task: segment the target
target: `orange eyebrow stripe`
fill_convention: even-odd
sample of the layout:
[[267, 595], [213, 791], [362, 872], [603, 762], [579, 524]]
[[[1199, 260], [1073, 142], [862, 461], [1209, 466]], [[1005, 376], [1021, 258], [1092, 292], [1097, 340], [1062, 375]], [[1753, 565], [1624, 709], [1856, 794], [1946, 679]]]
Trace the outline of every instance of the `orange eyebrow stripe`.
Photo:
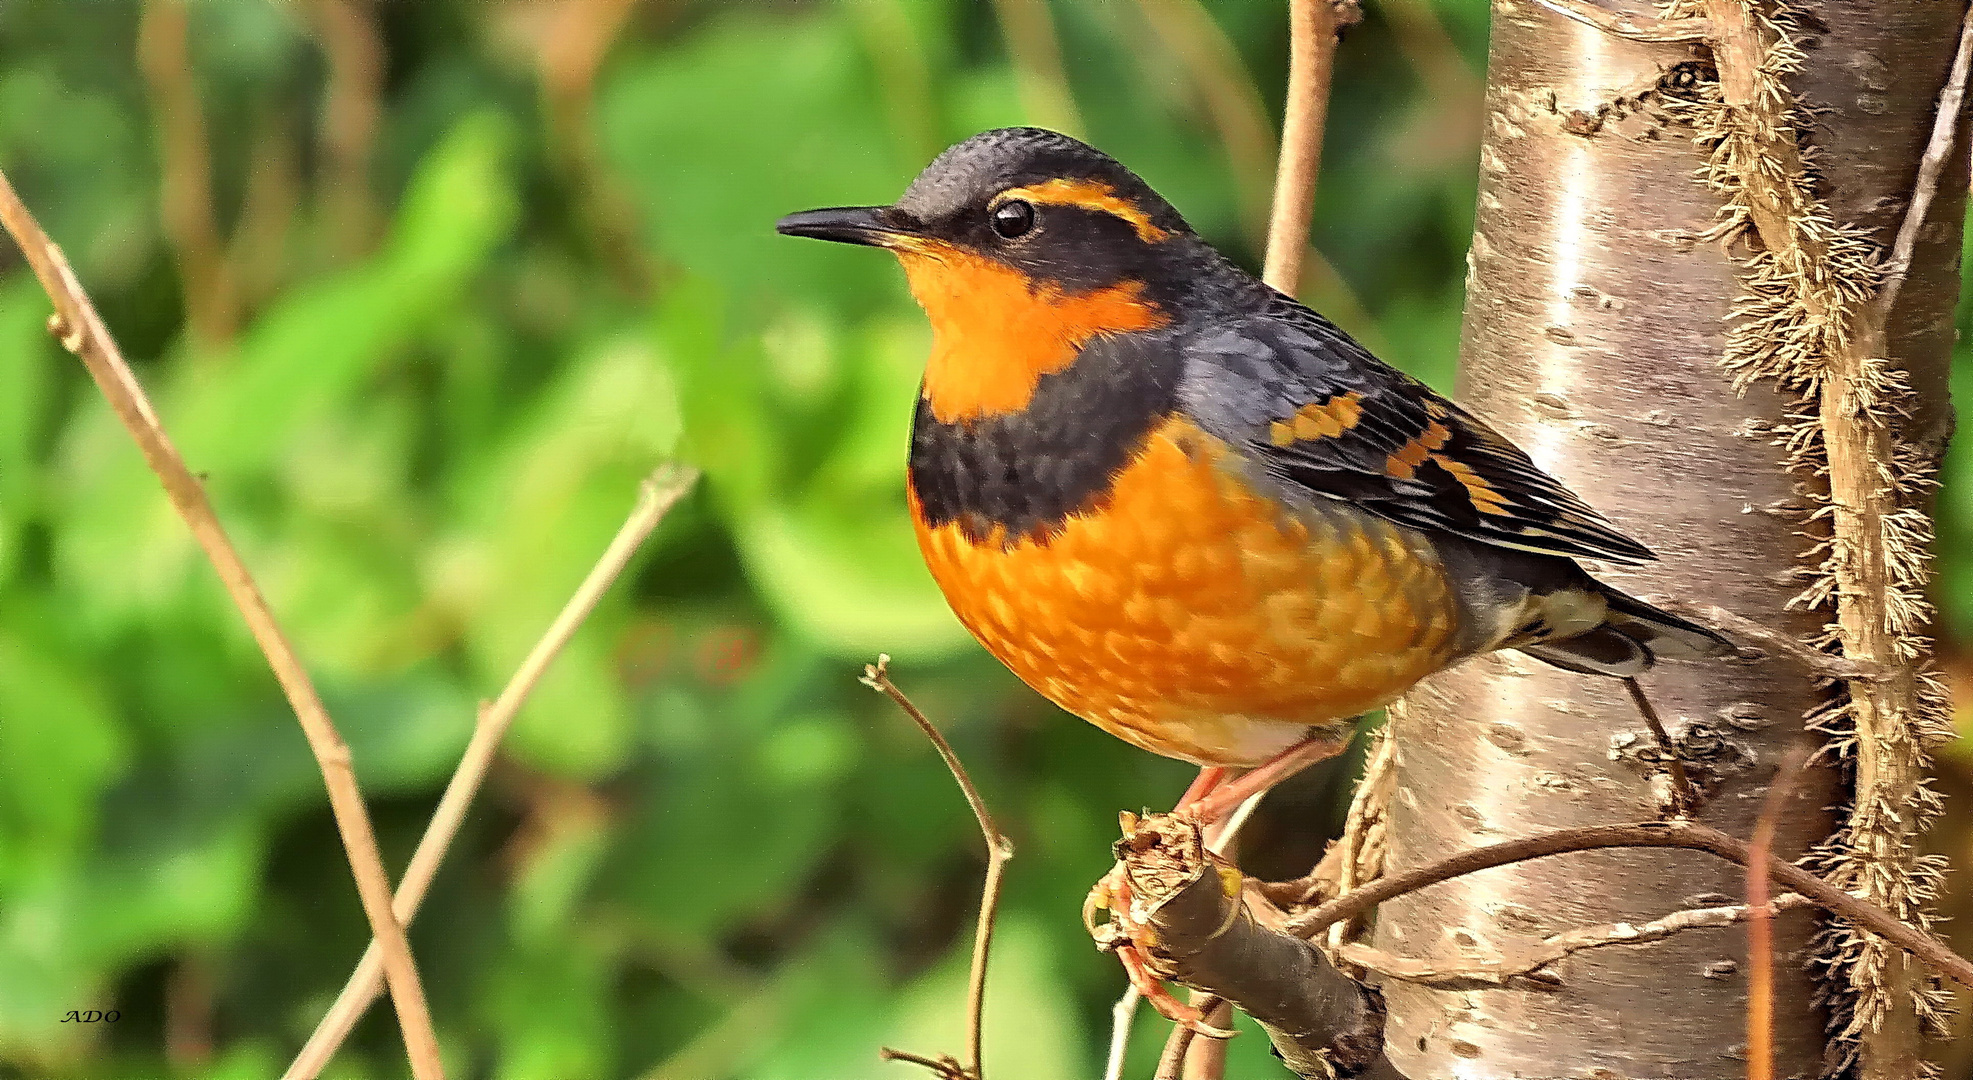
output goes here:
[[1269, 424], [1270, 441], [1278, 447], [1286, 447], [1295, 442], [1338, 437], [1355, 426], [1362, 416], [1361, 397], [1357, 392], [1351, 391], [1325, 400], [1304, 405], [1292, 417]]
[[1159, 243], [1170, 235], [1150, 221], [1149, 215], [1134, 203], [1117, 195], [1111, 186], [1097, 181], [1057, 178], [1034, 185], [1011, 189], [1002, 193], [999, 200], [1023, 199], [1032, 203], [1073, 206], [1109, 214], [1123, 220], [1134, 228], [1140, 239], [1148, 243]]

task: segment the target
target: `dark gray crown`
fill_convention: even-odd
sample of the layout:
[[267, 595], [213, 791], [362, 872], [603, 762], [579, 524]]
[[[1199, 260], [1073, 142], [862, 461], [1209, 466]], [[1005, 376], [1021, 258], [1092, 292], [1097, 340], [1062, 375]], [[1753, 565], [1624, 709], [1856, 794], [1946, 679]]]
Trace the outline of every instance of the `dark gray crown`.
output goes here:
[[927, 223], [982, 205], [1002, 191], [1055, 178], [1100, 181], [1141, 208], [1158, 227], [1173, 231], [1190, 231], [1183, 218], [1141, 178], [1108, 155], [1070, 136], [1041, 128], [1019, 127], [989, 130], [954, 145], [935, 158], [908, 187], [896, 206]]

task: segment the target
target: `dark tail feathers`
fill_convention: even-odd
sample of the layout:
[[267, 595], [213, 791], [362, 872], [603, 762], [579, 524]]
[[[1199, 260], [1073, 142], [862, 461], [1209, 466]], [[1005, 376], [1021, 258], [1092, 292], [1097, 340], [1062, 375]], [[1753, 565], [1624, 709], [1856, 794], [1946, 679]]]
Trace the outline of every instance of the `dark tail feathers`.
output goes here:
[[1631, 678], [1649, 669], [1657, 658], [1696, 660], [1719, 658], [1736, 654], [1735, 646], [1716, 632], [1669, 613], [1612, 588], [1598, 584], [1609, 611], [1603, 624], [1590, 632], [1570, 638], [1520, 646], [1521, 651], [1556, 666], [1579, 673]]

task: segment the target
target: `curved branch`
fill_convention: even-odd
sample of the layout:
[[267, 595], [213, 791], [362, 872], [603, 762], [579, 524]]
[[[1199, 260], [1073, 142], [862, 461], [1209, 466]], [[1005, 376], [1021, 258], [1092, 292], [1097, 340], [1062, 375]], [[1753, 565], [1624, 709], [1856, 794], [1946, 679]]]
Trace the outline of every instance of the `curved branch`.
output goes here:
[[1263, 278], [1269, 285], [1291, 296], [1298, 292], [1304, 255], [1308, 246], [1317, 176], [1319, 171], [1333, 63], [1340, 32], [1362, 19], [1356, 0], [1291, 0], [1291, 49], [1289, 78]]
[[[529, 652], [494, 702], [482, 706], [473, 735], [414, 853], [393, 900], [393, 912], [407, 926], [415, 916], [442, 861], [493, 762], [499, 746], [536, 684], [654, 529], [697, 480], [698, 471], [686, 466], [664, 465], [642, 483], [639, 499], [613, 540], [536, 645]], [[319, 1074], [375, 998], [381, 988], [384, 957], [378, 943], [373, 940], [338, 997], [283, 1076], [283, 1080], [310, 1080]]]
[[424, 995], [402, 925], [392, 912], [390, 882], [351, 762], [350, 752], [251, 574], [216, 515], [199, 479], [190, 471], [66, 259], [24, 205], [4, 174], [0, 174], [0, 222], [15, 241], [55, 307], [48, 324], [64, 348], [80, 359], [158, 477], [171, 503], [208, 557], [290, 703], [323, 776], [331, 808], [372, 933], [382, 946], [382, 959], [416, 1080], [442, 1080], [443, 1070]]
[[1345, 943], [1336, 952], [1343, 960], [1384, 977], [1439, 989], [1509, 988], [1521, 982], [1550, 987], [1560, 986], [1560, 980], [1542, 970], [1580, 951], [1613, 946], [1638, 946], [1662, 941], [1686, 930], [1726, 927], [1767, 917], [1776, 912], [1814, 906], [1807, 898], [1795, 893], [1785, 893], [1764, 905], [1745, 904], [1687, 909], [1644, 923], [1621, 922], [1582, 927], [1558, 934], [1501, 959], [1462, 966], [1442, 966], [1426, 960], [1394, 955], [1359, 943]]
[[891, 680], [888, 673], [889, 656], [880, 653], [877, 664], [867, 665], [859, 681], [889, 698], [910, 717], [939, 753], [976, 817], [987, 849], [988, 860], [977, 923], [969, 978], [967, 1028], [970, 1062], [962, 1065], [949, 1054], [932, 1058], [882, 1047], [880, 1054], [885, 1060], [904, 1060], [927, 1068], [945, 1080], [983, 1080], [983, 1015], [988, 961], [1006, 863], [1014, 856], [1012, 840], [1002, 833], [957, 754], [943, 734]]
[[[1687, 820], [1563, 829], [1465, 851], [1437, 863], [1385, 877], [1287, 921], [1286, 931], [1306, 939], [1336, 922], [1362, 914], [1388, 900], [1477, 871], [1565, 853], [1620, 848], [1674, 848], [1702, 851], [1745, 867], [1752, 857], [1749, 845], [1715, 829]], [[1858, 898], [1791, 863], [1769, 858], [1771, 877], [1821, 907], [1901, 947], [1937, 971], [1973, 988], [1973, 964], [1932, 935], [1902, 922], [1881, 907]]]

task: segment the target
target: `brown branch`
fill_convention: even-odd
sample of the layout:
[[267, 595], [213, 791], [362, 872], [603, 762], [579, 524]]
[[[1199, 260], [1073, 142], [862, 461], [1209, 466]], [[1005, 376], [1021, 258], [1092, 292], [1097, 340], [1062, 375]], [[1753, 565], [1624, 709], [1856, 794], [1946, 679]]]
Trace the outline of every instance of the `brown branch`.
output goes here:
[[1248, 239], [1257, 246], [1266, 242], [1270, 211], [1271, 164], [1279, 158], [1279, 148], [1264, 98], [1243, 63], [1238, 50], [1201, 0], [1138, 0], [1146, 22], [1195, 87], [1232, 167], [1239, 216]]
[[525, 33], [535, 53], [547, 123], [544, 131], [552, 164], [559, 169], [581, 223], [601, 256], [630, 296], [648, 296], [655, 273], [638, 232], [637, 209], [597, 144], [594, 114], [595, 86], [598, 74], [637, 7], [637, 0], [572, 0], [563, 4], [513, 8], [505, 18], [526, 24]]
[[1895, 240], [1892, 253], [1877, 300], [1876, 318], [1887, 324], [1913, 259], [1917, 240], [1953, 145], [1964, 99], [1970, 69], [1973, 65], [1973, 8], [1969, 8], [1963, 19], [1957, 48], [1947, 81], [1940, 95], [1929, 140], [1914, 185], [1912, 199]]
[[[415, 916], [438, 869], [492, 763], [500, 743], [539, 680], [655, 528], [699, 478], [696, 469], [665, 464], [643, 481], [637, 502], [614, 538], [536, 645], [529, 652], [494, 702], [482, 705], [475, 731], [412, 857], [392, 906], [397, 919], [408, 925]], [[373, 940], [340, 995], [283, 1076], [283, 1080], [314, 1080], [378, 994], [385, 960], [379, 943]]]
[[1231, 866], [1206, 851], [1197, 826], [1172, 814], [1155, 814], [1129, 823], [1117, 849], [1130, 890], [1131, 920], [1150, 928], [1147, 963], [1155, 975], [1229, 1000], [1260, 1022], [1286, 1063], [1302, 1075], [1357, 1075], [1382, 1059], [1383, 1008], [1379, 996], [1342, 974], [1311, 943], [1263, 925], [1243, 900], [1242, 878]]
[[[1319, 951], [1255, 923], [1238, 889], [1198, 888], [1222, 843], [1230, 841], [1239, 825], [1231, 824], [1220, 836], [1210, 856], [1195, 826], [1161, 814], [1127, 828], [1118, 850], [1134, 896], [1146, 897], [1152, 911], [1142, 920], [1157, 931], [1160, 943], [1152, 952], [1171, 967], [1159, 973], [1204, 994], [1195, 1005], [1204, 1013], [1233, 1001], [1262, 1024], [1290, 1067], [1305, 1075], [1350, 1075], [1381, 1059], [1382, 1010], [1380, 1001], [1336, 970]], [[1297, 295], [1309, 240], [1335, 54], [1340, 32], [1363, 18], [1357, 0], [1290, 0], [1290, 70], [1266, 244], [1264, 280], [1283, 294]], [[1173, 828], [1198, 850], [1192, 879], [1160, 897], [1157, 885], [1140, 885], [1130, 850], [1141, 856], [1157, 847], [1132, 849], [1132, 835], [1156, 837]], [[1153, 0], [1144, 0], [1144, 11], [1201, 74], [1229, 70], [1229, 57], [1186, 46], [1176, 24], [1188, 14], [1217, 30], [1202, 6], [1194, 12]], [[1156, 1075], [1162, 1080], [1185, 1067], [1197, 1026], [1180, 1023], [1168, 1041]], [[1181, 920], [1200, 900], [1174, 905], [1181, 897], [1214, 898], [1226, 916], [1189, 952], [1187, 932], [1197, 935], [1206, 927]], [[1221, 93], [1216, 111], [1225, 126], [1240, 115], [1238, 96]], [[1229, 977], [1240, 992], [1221, 994], [1215, 984]], [[1319, 977], [1283, 986], [1280, 980], [1307, 973]], [[1246, 932], [1225, 937], [1232, 925]], [[1344, 1058], [1340, 1066], [1329, 1060], [1333, 1053]], [[1165, 877], [1157, 884], [1169, 888], [1173, 879]]]
[[211, 1063], [214, 1041], [215, 981], [211, 957], [197, 948], [186, 951], [172, 964], [164, 988], [164, 1051], [167, 1062], [181, 1074], [190, 1074]]
[[1302, 263], [1308, 246], [1334, 60], [1340, 32], [1362, 19], [1357, 0], [1291, 0], [1291, 49], [1289, 79], [1263, 279], [1271, 286], [1291, 296], [1299, 291]]
[[[1129, 1037], [1136, 1013], [1142, 1001], [1142, 992], [1132, 983], [1112, 1007], [1112, 1028], [1103, 1080], [1122, 1080], [1128, 1048]], [[1175, 1030], [1185, 1030], [1186, 1025], [1177, 1025]]]
[[1035, 123], [1073, 135], [1082, 135], [1082, 125], [1067, 75], [1060, 45], [1046, 0], [992, 0], [1014, 70], [1024, 110]]
[[386, 48], [371, 0], [309, 0], [304, 9], [329, 70], [321, 111], [320, 142], [326, 164], [323, 202], [331, 236], [343, 255], [354, 256], [366, 252], [378, 228], [371, 173], [373, 152], [380, 124]]
[[288, 270], [288, 242], [295, 220], [301, 186], [297, 148], [281, 110], [268, 106], [256, 120], [242, 202], [226, 254], [227, 276], [236, 284], [235, 301], [243, 311], [250, 310], [280, 291]]
[[1543, 970], [1575, 953], [1596, 948], [1651, 944], [1692, 929], [1725, 927], [1755, 920], [1776, 912], [1814, 906], [1808, 898], [1796, 893], [1786, 893], [1759, 907], [1749, 904], [1686, 909], [1646, 923], [1612, 923], [1578, 928], [1554, 935], [1518, 953], [1497, 960], [1454, 967], [1441, 966], [1425, 960], [1394, 955], [1355, 942], [1337, 949], [1340, 958], [1384, 977], [1444, 990], [1512, 987], [1519, 981], [1546, 987], [1560, 986], [1560, 980]]
[[1688, 603], [1677, 598], [1653, 596], [1651, 602], [1672, 612], [1695, 620], [1727, 636], [1743, 647], [1751, 643], [1769, 652], [1779, 653], [1809, 668], [1815, 676], [1826, 679], [1871, 680], [1888, 678], [1891, 670], [1882, 665], [1872, 664], [1824, 652], [1803, 643], [1790, 634], [1714, 605]]
[[351, 762], [350, 753], [258, 587], [215, 514], [199, 480], [189, 470], [59, 248], [49, 240], [4, 175], [0, 173], [0, 221], [15, 240], [55, 307], [48, 324], [65, 348], [81, 360], [161, 482], [167, 496], [209, 558], [293, 708], [322, 773], [330, 804], [368, 921], [383, 950], [384, 964], [414, 1073], [418, 1080], [441, 1080], [443, 1073], [425, 999], [402, 926], [391, 911], [389, 882]]
[[1014, 852], [1011, 840], [1000, 831], [962, 763], [946, 738], [888, 677], [889, 656], [880, 654], [876, 665], [867, 665], [860, 681], [890, 698], [925, 734], [944, 761], [974, 813], [987, 848], [988, 862], [976, 930], [969, 980], [967, 1034], [971, 1060], [963, 1067], [948, 1054], [934, 1059], [883, 1048], [879, 1054], [886, 1060], [904, 1060], [925, 1066], [947, 1080], [983, 1080], [983, 1015], [987, 966], [1005, 865]]
[[1655, 708], [1641, 686], [1634, 677], [1625, 677], [1622, 681], [1628, 694], [1665, 756], [1672, 783], [1672, 812], [1681, 816], [1696, 813], [1701, 802], [1690, 780], [1677, 746], [1670, 738]]
[[[1685, 820], [1562, 829], [1468, 850], [1429, 865], [1385, 877], [1289, 920], [1284, 929], [1300, 937], [1310, 937], [1336, 922], [1362, 914], [1391, 899], [1477, 871], [1565, 853], [1622, 848], [1672, 848], [1702, 851], [1745, 867], [1751, 859], [1748, 845], [1715, 829]], [[1854, 896], [1792, 864], [1769, 859], [1770, 872], [1775, 879], [1829, 911], [1905, 949], [1942, 974], [1973, 988], [1973, 964], [1929, 933], [1903, 923], [1881, 907]]]
[[[1175, 1080], [1224, 1080], [1226, 1057], [1225, 1040], [1211, 1039], [1199, 1044], [1195, 1038], [1201, 1029], [1187, 1024], [1175, 1024], [1160, 1060], [1170, 1058], [1177, 1072]], [[1209, 825], [1202, 837], [1208, 853], [1232, 861], [1239, 831], [1257, 808], [1264, 795], [1256, 795], [1249, 798], [1226, 817]], [[1206, 1028], [1232, 1030], [1232, 1003], [1219, 995], [1192, 990], [1191, 1007], [1199, 1012]]]
[[[1112, 1032], [1104, 1080], [1121, 1080], [1130, 1028], [1144, 996], [1133, 982], [1112, 1008]], [[1262, 796], [1253, 796], [1240, 805], [1233, 813], [1208, 827], [1210, 833], [1205, 840], [1206, 849], [1214, 855], [1226, 856], [1237, 840], [1238, 832], [1257, 808]], [[1214, 1055], [1216, 1062], [1201, 1054], [1197, 1060], [1185, 1049], [1192, 1045], [1195, 1029], [1185, 1024], [1176, 1024], [1166, 1043], [1164, 1055], [1177, 1054], [1174, 1067], [1185, 1066], [1188, 1080], [1194, 1080], [1196, 1073], [1208, 1072], [1216, 1065], [1223, 1070], [1223, 1054]], [[1225, 1030], [1230, 1022], [1230, 1004], [1220, 997], [1195, 991], [1193, 1007], [1200, 1010], [1205, 1025]]]
[[[1182, 1057], [1182, 1069], [1178, 1080], [1225, 1080], [1227, 1057], [1227, 1041], [1218, 1039], [1197, 1040], [1198, 1031], [1179, 1023], [1174, 1029], [1170, 1039], [1177, 1040], [1181, 1031], [1191, 1031], [1194, 1037]], [[1231, 1030], [1233, 1023], [1233, 1005], [1218, 995], [1192, 991], [1190, 1005], [1201, 1012], [1203, 1026]]]
[[[1193, 1056], [1191, 1052], [1197, 1037], [1197, 1029], [1190, 1025], [1176, 1024], [1161, 1054], [1153, 1075], [1153, 1080], [1180, 1080], [1189, 1069]], [[1213, 1015], [1227, 1005], [1226, 1000], [1214, 994], [1204, 994], [1194, 998], [1192, 1005], [1208, 1017], [1206, 1023], [1214, 1023]]]
[[1542, 6], [1575, 21], [1627, 40], [1646, 43], [1699, 43], [1709, 41], [1715, 32], [1711, 20], [1700, 18], [1667, 19], [1611, 12], [1599, 6], [1592, 0], [1535, 0]]
[[[1922, 552], [1929, 526], [1919, 496], [1907, 483], [1891, 418], [1909, 405], [1910, 391], [1889, 361], [1888, 304], [1856, 298], [1854, 286], [1872, 284], [1875, 245], [1856, 227], [1830, 228], [1827, 210], [1801, 157], [1795, 96], [1773, 73], [1776, 54], [1787, 60], [1778, 29], [1748, 0], [1703, 0], [1721, 33], [1713, 48], [1730, 135], [1724, 166], [1757, 233], [1771, 273], [1786, 285], [1796, 317], [1821, 330], [1785, 360], [1782, 370], [1814, 388], [1809, 392], [1826, 455], [1827, 499], [1832, 538], [1820, 571], [1835, 609], [1835, 635], [1844, 657], [1886, 670], [1885, 678], [1850, 681], [1845, 709], [1854, 723], [1856, 764], [1853, 807], [1837, 846], [1844, 881], [1867, 901], [1896, 907], [1898, 929], [1924, 935], [1924, 888], [1909, 889], [1917, 872], [1916, 831], [1928, 815], [1911, 812], [1922, 796], [1926, 761], [1922, 741], [1931, 722], [1922, 696], [1909, 612], [1920, 600], [1926, 573]], [[1917, 1028], [1922, 975], [1903, 957], [1887, 954], [1883, 972], [1853, 972], [1850, 985], [1885, 1016], [1859, 1035], [1866, 1073], [1875, 1071], [1874, 1060], [1903, 1058]], [[1919, 191], [1907, 213], [1922, 214], [1930, 193]], [[1866, 950], [1883, 948], [1864, 934]]]
[[1770, 875], [1765, 869], [1772, 861], [1773, 838], [1784, 807], [1797, 790], [1814, 756], [1811, 747], [1800, 743], [1785, 756], [1770, 783], [1752, 834], [1749, 863], [1746, 869], [1747, 907], [1752, 914], [1748, 931], [1748, 952], [1752, 968], [1749, 974], [1747, 1014], [1747, 1080], [1772, 1080], [1774, 1073], [1774, 989], [1772, 913], [1774, 906], [1769, 903]]
[[152, 99], [160, 166], [160, 221], [175, 250], [188, 332], [202, 350], [223, 347], [233, 336], [238, 316], [236, 295], [214, 211], [209, 141], [202, 106], [188, 51], [189, 14], [184, 0], [148, 0], [140, 18], [137, 43], [138, 60]]

